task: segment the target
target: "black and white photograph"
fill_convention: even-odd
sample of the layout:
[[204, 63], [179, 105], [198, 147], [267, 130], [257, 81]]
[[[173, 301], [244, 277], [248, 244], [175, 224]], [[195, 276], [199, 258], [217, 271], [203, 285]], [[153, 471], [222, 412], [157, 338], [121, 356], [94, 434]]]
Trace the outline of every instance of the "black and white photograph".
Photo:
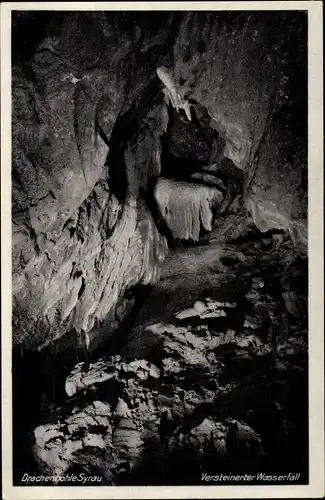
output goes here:
[[10, 470], [10, 492], [4, 498], [114, 498], [123, 490], [125, 498], [144, 487], [151, 487], [150, 498], [186, 498], [171, 495], [169, 487], [193, 488], [191, 498], [225, 497], [256, 496], [261, 486], [269, 488], [260, 496], [322, 496], [324, 482], [323, 375], [323, 319], [315, 319], [324, 309], [322, 238], [322, 103], [321, 78], [311, 77], [309, 71], [322, 75], [322, 58], [310, 50], [322, 28], [322, 2], [286, 2], [227, 2], [169, 4], [164, 2], [95, 5], [62, 2], [46, 8], [46, 3], [12, 4], [2, 30], [10, 33], [2, 89], [8, 81], [8, 161], [2, 161], [1, 172], [8, 171], [2, 189], [11, 205], [2, 210], [2, 222], [7, 218], [7, 247], [7, 287], [2, 283], [8, 326], [1, 331], [8, 370], [2, 390], [6, 414], [3, 441], [10, 442], [6, 470]]

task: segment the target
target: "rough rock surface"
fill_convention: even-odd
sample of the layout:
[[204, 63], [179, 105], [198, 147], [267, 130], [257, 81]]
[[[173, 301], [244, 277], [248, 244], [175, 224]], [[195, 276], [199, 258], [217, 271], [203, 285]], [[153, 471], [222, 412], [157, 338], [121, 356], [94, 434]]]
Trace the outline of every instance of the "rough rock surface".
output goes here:
[[[283, 472], [294, 463], [303, 463], [307, 456], [308, 440], [302, 425], [301, 391], [308, 397], [305, 375], [307, 364], [307, 330], [306, 317], [288, 314], [279, 287], [274, 287], [274, 280], [282, 280], [284, 268], [288, 269], [285, 281], [285, 294], [295, 287], [295, 253], [289, 244], [284, 260], [281, 247], [276, 250], [269, 248], [261, 259], [262, 240], [248, 258], [235, 266], [236, 271], [219, 270], [220, 285], [204, 289], [200, 281], [201, 294], [186, 289], [180, 275], [177, 279], [177, 268], [166, 265], [165, 281], [170, 280], [175, 286], [170, 302], [178, 295], [183, 295], [183, 303], [192, 308], [185, 310], [179, 307], [180, 302], [164, 308], [165, 318], [155, 310], [152, 295], [144, 305], [143, 317], [147, 317], [146, 324], [139, 318], [120, 354], [92, 361], [87, 372], [83, 363], [76, 365], [66, 380], [67, 401], [34, 429], [34, 456], [43, 472], [63, 474], [76, 467], [102, 476], [104, 484], [201, 484], [201, 471], [242, 473], [257, 470], [277, 470]], [[250, 279], [252, 263], [260, 269]], [[237, 250], [245, 253], [247, 247], [243, 243]], [[187, 272], [197, 275], [193, 264]], [[164, 289], [164, 281], [155, 287]]]
[[[96, 322], [109, 321], [119, 297], [133, 284], [150, 282], [165, 251], [164, 238], [157, 233], [148, 210], [141, 201], [150, 179], [160, 174], [162, 149], [161, 136], [168, 133], [168, 111], [164, 100], [163, 87], [156, 73], [158, 66], [166, 67], [192, 107], [197, 136], [188, 131], [188, 143], [197, 143], [197, 158], [206, 163], [209, 150], [212, 158], [228, 158], [244, 172], [244, 192], [245, 204], [259, 230], [280, 229], [288, 232], [302, 253], [306, 253], [306, 85], [296, 86], [297, 80], [304, 83], [306, 63], [306, 17], [304, 13], [282, 12], [264, 13], [211, 13], [200, 12], [175, 13], [85, 12], [39, 13], [18, 12], [13, 18], [13, 155], [12, 178], [14, 318], [12, 342], [31, 348], [42, 347], [73, 329], [90, 331]], [[131, 183], [134, 193], [129, 193], [124, 152], [131, 147], [136, 174]], [[29, 27], [31, 35], [25, 39], [24, 26]], [[180, 125], [172, 137], [180, 137]], [[187, 118], [180, 109], [179, 121]]]
[[[133, 195], [127, 194], [125, 185], [123, 200], [117, 199], [110, 179], [116, 170], [123, 179], [124, 164], [105, 165], [111, 136], [118, 117], [149, 97], [145, 93], [146, 87], [153, 82], [155, 66], [155, 54], [151, 65], [141, 63], [141, 71], [136, 70], [144, 53], [168, 42], [168, 33], [163, 31], [154, 36], [140, 23], [131, 33], [126, 28], [128, 13], [118, 16], [102, 12], [84, 13], [73, 12], [61, 15], [45, 14], [45, 19], [18, 13], [14, 20], [14, 32], [16, 37], [13, 72], [13, 185], [12, 200], [13, 222], [13, 276], [14, 308], [13, 343], [33, 347], [41, 347], [72, 328], [90, 330], [95, 321], [101, 321], [114, 306], [118, 297], [129, 284], [150, 280], [150, 274], [155, 274], [155, 262], [148, 262], [148, 253], [163, 253], [163, 239], [158, 235], [148, 212], [140, 210], [142, 218], [138, 221], [137, 200], [138, 179], [131, 180]], [[24, 37], [23, 27], [25, 22], [43, 27], [35, 37], [19, 46], [19, 37]], [[167, 13], [163, 18], [167, 26], [173, 19]], [[143, 108], [145, 119], [147, 112], [154, 114], [148, 105]], [[127, 200], [131, 196], [135, 199], [133, 209]], [[162, 241], [151, 249], [155, 238]], [[114, 271], [120, 275], [120, 282], [113, 277]], [[156, 129], [153, 122], [147, 128], [149, 136], [151, 128]], [[85, 29], [89, 35], [85, 44]]]
[[[103, 321], [114, 306], [125, 289], [133, 286], [139, 282], [146, 284], [157, 279], [157, 266], [163, 259], [167, 251], [166, 239], [160, 235], [150, 213], [129, 189], [125, 203], [121, 208], [114, 196], [109, 197], [107, 180], [97, 183], [93, 192], [67, 222], [57, 241], [49, 241], [45, 236], [39, 235], [37, 239], [37, 251], [19, 273], [14, 273], [14, 292], [17, 305], [14, 318], [14, 342], [26, 341], [33, 345], [44, 344], [73, 327], [80, 331], [90, 331], [96, 321]], [[36, 331], [31, 328], [35, 323], [38, 327]], [[129, 179], [130, 186], [135, 181]]]
[[202, 163], [206, 163], [209, 159], [211, 151], [211, 145], [202, 128], [192, 122], [189, 122], [185, 114], [174, 112], [171, 115], [168, 126], [168, 146], [170, 151], [175, 157], [179, 157], [183, 159], [196, 159]]

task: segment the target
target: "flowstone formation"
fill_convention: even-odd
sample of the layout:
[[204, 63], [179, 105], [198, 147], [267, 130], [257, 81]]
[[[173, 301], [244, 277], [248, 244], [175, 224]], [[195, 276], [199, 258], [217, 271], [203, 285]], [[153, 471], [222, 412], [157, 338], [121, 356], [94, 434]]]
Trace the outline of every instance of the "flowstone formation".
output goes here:
[[12, 194], [13, 344], [14, 482], [20, 485], [23, 472], [63, 475], [74, 470], [100, 476], [106, 485], [141, 484], [201, 484], [201, 473], [261, 471], [283, 473], [299, 469], [302, 483], [308, 481], [308, 402], [307, 379], [308, 356], [307, 152], [307, 16], [301, 12], [117, 12], [26, 12], [13, 12], [12, 89]]

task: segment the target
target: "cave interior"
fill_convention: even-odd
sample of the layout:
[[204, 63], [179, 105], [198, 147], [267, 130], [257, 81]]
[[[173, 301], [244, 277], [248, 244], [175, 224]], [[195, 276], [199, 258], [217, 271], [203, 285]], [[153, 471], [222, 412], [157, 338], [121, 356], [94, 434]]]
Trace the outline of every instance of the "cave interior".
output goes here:
[[23, 473], [57, 475], [81, 472], [101, 476], [101, 485], [202, 485], [201, 474], [265, 472], [284, 475], [297, 470], [300, 484], [308, 483], [308, 268], [307, 235], [307, 14], [297, 11], [239, 12], [15, 11], [12, 18], [12, 178], [13, 306], [12, 327], [14, 484], [21, 485]]

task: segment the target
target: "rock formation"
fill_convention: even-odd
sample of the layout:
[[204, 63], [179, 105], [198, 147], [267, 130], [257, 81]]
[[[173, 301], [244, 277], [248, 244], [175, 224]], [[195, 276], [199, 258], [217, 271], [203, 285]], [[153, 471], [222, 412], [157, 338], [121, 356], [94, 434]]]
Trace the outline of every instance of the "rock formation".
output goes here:
[[155, 189], [154, 194], [159, 210], [174, 238], [185, 240], [190, 239], [194, 241], [198, 241], [200, 236], [200, 230], [201, 226], [208, 231], [212, 231], [212, 223], [213, 215], [212, 208], [217, 206], [223, 198], [222, 193], [215, 188], [204, 185], [194, 184], [187, 183], [160, 178], [157, 183]]
[[[305, 67], [306, 50], [304, 34], [306, 20], [303, 13], [238, 13], [218, 14], [206, 13], [164, 14], [154, 37], [144, 16], [142, 23], [137, 16], [133, 29], [128, 29], [133, 13], [73, 12], [59, 15], [48, 13], [40, 39], [28, 40], [22, 48], [14, 44], [13, 87], [13, 233], [14, 343], [39, 348], [73, 328], [91, 329], [95, 321], [101, 321], [115, 305], [117, 296], [133, 283], [140, 282], [143, 277], [139, 254], [122, 256], [118, 249], [109, 255], [117, 240], [124, 251], [136, 238], [136, 209], [129, 208], [126, 181], [121, 180], [119, 197], [114, 192], [114, 178], [125, 176], [125, 160], [114, 156], [106, 160], [112, 140], [125, 144], [143, 126], [134, 147], [134, 162], [145, 190], [149, 178], [160, 174], [160, 135], [167, 127], [168, 117], [164, 108], [157, 109], [161, 97], [156, 71], [170, 89], [176, 88], [166, 65], [159, 64], [165, 59], [176, 81], [187, 85], [186, 99], [199, 104], [208, 116], [208, 126], [224, 138], [223, 155], [245, 172], [244, 186], [245, 204], [259, 230], [281, 229], [288, 231], [296, 244], [306, 251], [306, 138], [302, 125], [306, 103], [306, 89], [297, 90], [295, 86]], [[17, 12], [14, 19], [14, 37], [23, 37], [25, 27], [38, 26], [39, 17]], [[110, 292], [109, 267], [119, 268], [121, 283], [117, 280]], [[124, 270], [133, 259], [134, 276], [123, 279]], [[89, 37], [83, 37], [86, 25]], [[105, 267], [105, 277], [100, 274]]]
[[[191, 309], [181, 310], [172, 302], [173, 311], [164, 322], [160, 317], [147, 319], [147, 326], [141, 321], [130, 333], [130, 339], [120, 354], [95, 360], [85, 373], [83, 363], [77, 364], [66, 379], [65, 390], [69, 398], [63, 406], [54, 409], [49, 419], [34, 429], [35, 442], [34, 455], [41, 470], [50, 474], [63, 475], [76, 465], [82, 466], [83, 470], [98, 471], [106, 485], [123, 484], [124, 475], [133, 485], [144, 476], [148, 482], [148, 470], [157, 469], [150, 484], [164, 484], [175, 476], [181, 484], [188, 484], [190, 475], [195, 484], [200, 481], [200, 471], [209, 462], [215, 473], [229, 469], [241, 474], [258, 466], [259, 470], [266, 470], [275, 458], [282, 463], [294, 438], [297, 415], [285, 416], [290, 402], [285, 392], [291, 390], [294, 400], [299, 398], [293, 384], [301, 384], [307, 354], [307, 333], [305, 321], [298, 315], [289, 328], [285, 328], [285, 320], [293, 311], [281, 309], [281, 290], [275, 296], [261, 274], [256, 276], [243, 288], [240, 283], [246, 279], [248, 267], [246, 263], [237, 265], [237, 283], [228, 281], [212, 290], [206, 289], [194, 302]], [[181, 281], [176, 291], [188, 302], [188, 292]], [[154, 306], [150, 299], [143, 312], [145, 316]], [[303, 453], [296, 440], [296, 453]], [[172, 274], [168, 280], [179, 282]], [[219, 301], [218, 294], [229, 300]], [[229, 271], [223, 275], [229, 281]], [[274, 328], [278, 332], [275, 343]], [[173, 463], [173, 476], [169, 467]], [[162, 288], [158, 283], [156, 293]]]
[[[12, 192], [14, 409], [16, 430], [26, 416], [17, 441], [23, 439], [40, 471], [61, 475], [73, 468], [98, 471], [107, 484], [145, 484], [150, 470], [153, 483], [177, 481], [177, 474], [185, 484], [191, 484], [193, 471], [214, 461], [220, 469], [260, 464], [268, 471], [282, 454], [284, 464], [297, 443], [296, 463], [303, 468], [306, 460], [307, 274], [307, 18], [304, 12], [133, 12], [129, 11], [59, 12], [13, 12], [12, 77]], [[27, 391], [33, 391], [28, 411], [21, 411]], [[23, 459], [16, 443], [18, 484]], [[301, 416], [290, 414], [290, 404], [304, 407]], [[189, 472], [181, 471], [177, 464], [184, 462]], [[301, 384], [301, 394], [293, 388]]]

